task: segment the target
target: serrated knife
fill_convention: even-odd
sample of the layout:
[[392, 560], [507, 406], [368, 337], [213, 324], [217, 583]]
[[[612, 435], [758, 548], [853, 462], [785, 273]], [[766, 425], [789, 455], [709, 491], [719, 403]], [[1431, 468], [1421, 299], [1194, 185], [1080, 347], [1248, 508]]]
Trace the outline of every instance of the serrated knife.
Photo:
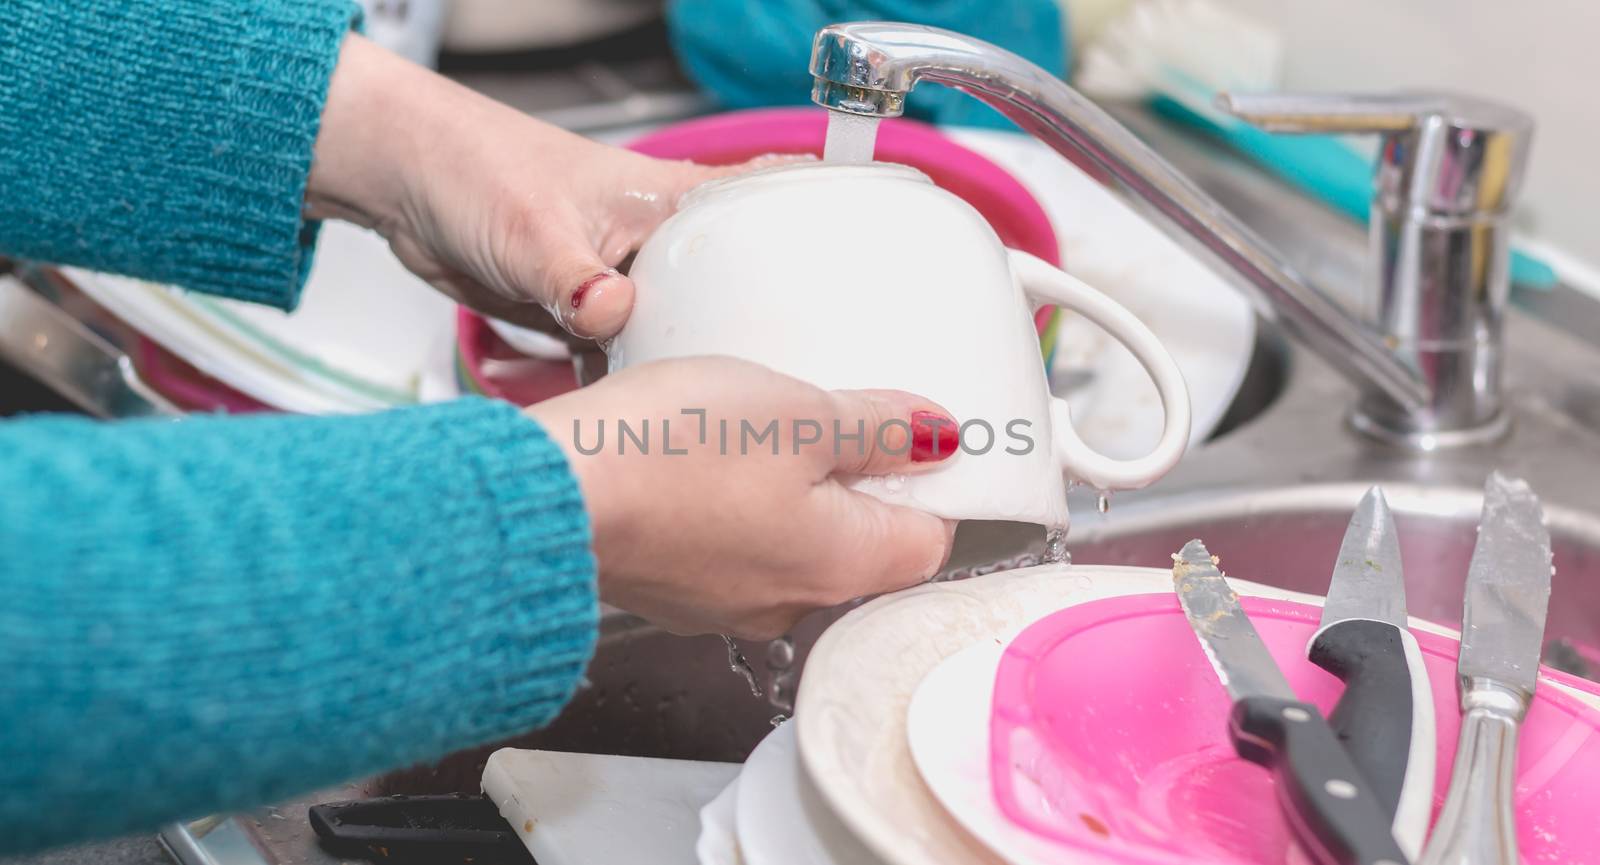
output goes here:
[[1298, 844], [1319, 865], [1401, 865], [1408, 861], [1392, 835], [1389, 817], [1315, 705], [1298, 700], [1202, 542], [1193, 539], [1174, 558], [1173, 578], [1178, 599], [1210, 662], [1233, 701], [1228, 730], [1235, 749], [1243, 757], [1275, 770], [1279, 799]]
[[1553, 572], [1550, 540], [1539, 501], [1527, 483], [1495, 473], [1487, 481], [1476, 544], [1468, 569], [1457, 680], [1463, 713], [1453, 772], [1442, 812], [1421, 861], [1422, 865], [1514, 865], [1518, 860], [1514, 803], [1517, 736], [1535, 690]]
[[1351, 518], [1336, 559], [1320, 625], [1307, 646], [1308, 659], [1343, 680], [1346, 688], [1328, 718], [1330, 726], [1392, 821], [1393, 836], [1408, 857], [1416, 858], [1425, 839], [1433, 802], [1436, 738], [1433, 695], [1420, 647], [1407, 628], [1404, 577], [1398, 537], [1387, 501], [1377, 486], [1364, 495]]

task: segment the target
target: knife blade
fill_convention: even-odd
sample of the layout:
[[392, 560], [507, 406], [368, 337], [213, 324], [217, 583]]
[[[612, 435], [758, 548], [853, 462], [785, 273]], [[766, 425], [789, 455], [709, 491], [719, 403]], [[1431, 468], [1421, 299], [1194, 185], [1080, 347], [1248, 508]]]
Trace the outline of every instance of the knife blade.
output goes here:
[[1374, 486], [1362, 498], [1350, 520], [1334, 567], [1320, 625], [1306, 648], [1309, 660], [1343, 680], [1346, 688], [1328, 718], [1330, 726], [1390, 817], [1393, 835], [1408, 857], [1415, 858], [1421, 850], [1431, 814], [1435, 769], [1435, 715], [1431, 686], [1418, 642], [1407, 628], [1404, 579], [1398, 535], [1382, 489]]
[[1316, 862], [1326, 865], [1399, 865], [1408, 861], [1392, 835], [1390, 822], [1378, 800], [1315, 706], [1298, 700], [1203, 543], [1193, 539], [1174, 558], [1173, 579], [1179, 602], [1207, 657], [1233, 701], [1229, 723], [1230, 739], [1241, 756], [1275, 771], [1278, 798], [1298, 843]]
[[1553, 571], [1551, 543], [1539, 500], [1526, 482], [1495, 473], [1488, 478], [1476, 544], [1469, 564], [1458, 670], [1458, 685], [1463, 715], [1452, 776], [1441, 815], [1421, 861], [1427, 865], [1456, 865], [1462, 863], [1512, 865], [1518, 861], [1514, 803], [1517, 735], [1535, 689]]

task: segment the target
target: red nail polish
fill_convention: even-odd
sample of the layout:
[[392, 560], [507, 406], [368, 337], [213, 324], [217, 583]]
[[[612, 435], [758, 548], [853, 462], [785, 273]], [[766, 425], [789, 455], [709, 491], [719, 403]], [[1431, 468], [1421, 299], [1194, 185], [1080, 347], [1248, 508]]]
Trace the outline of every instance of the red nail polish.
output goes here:
[[610, 272], [602, 272], [589, 277], [575, 289], [570, 298], [570, 304], [573, 309], [579, 309], [585, 296], [592, 287], [611, 275]]
[[927, 462], [944, 460], [951, 456], [959, 449], [960, 439], [958, 426], [954, 420], [939, 413], [927, 411], [918, 411], [912, 413], [911, 422], [912, 439], [909, 458], [914, 462]]

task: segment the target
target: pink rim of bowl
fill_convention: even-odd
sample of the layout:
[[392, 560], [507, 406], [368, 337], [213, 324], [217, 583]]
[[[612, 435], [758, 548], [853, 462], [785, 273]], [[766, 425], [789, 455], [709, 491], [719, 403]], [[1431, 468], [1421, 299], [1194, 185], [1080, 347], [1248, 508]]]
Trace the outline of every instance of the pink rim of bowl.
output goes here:
[[[930, 124], [896, 118], [880, 124], [876, 153], [878, 160], [911, 165], [929, 176], [935, 183], [969, 202], [987, 219], [1006, 246], [1031, 253], [1052, 264], [1060, 264], [1059, 244], [1047, 215], [1033, 195], [1012, 175], [986, 158], [950, 140]], [[712, 165], [734, 164], [768, 154], [821, 154], [828, 119], [824, 110], [810, 106], [740, 111], [691, 120], [649, 133], [627, 145], [629, 149], [661, 159], [688, 159]], [[489, 358], [506, 359], [509, 349], [476, 313], [462, 307], [457, 317], [458, 369], [464, 388], [486, 395], [525, 403], [531, 393], [546, 398], [575, 387], [575, 380], [546, 371], [535, 372], [534, 365], [558, 366], [562, 361], [538, 361], [528, 367], [528, 375], [538, 377], [540, 384], [520, 386], [507, 377], [485, 375], [482, 364]], [[1048, 320], [1048, 310], [1041, 310], [1035, 321], [1041, 332]]]
[[[997, 673], [989, 737], [992, 783], [998, 806], [1012, 823], [1096, 861], [1124, 863], [1282, 863], [1288, 861], [1290, 838], [1267, 770], [1236, 756], [1226, 734], [1229, 700], [1171, 593], [1111, 598], [1067, 608], [1030, 625], [1006, 648]], [[1554, 687], [1538, 690], [1520, 737], [1517, 788], [1519, 841], [1526, 861], [1600, 861], [1600, 822], [1593, 815], [1593, 786], [1600, 782], [1600, 712]], [[1343, 689], [1338, 679], [1304, 659], [1304, 647], [1318, 625], [1320, 607], [1248, 597], [1242, 604], [1297, 694], [1328, 712]], [[1438, 635], [1414, 631], [1425, 658], [1436, 705], [1438, 741], [1434, 820], [1450, 776], [1460, 723], [1455, 671], [1459, 642]], [[1542, 677], [1600, 695], [1597, 684], [1545, 668]]]
[[147, 337], [140, 335], [136, 337], [135, 365], [140, 375], [149, 386], [186, 412], [220, 412], [232, 414], [271, 413], [280, 411], [202, 372]]

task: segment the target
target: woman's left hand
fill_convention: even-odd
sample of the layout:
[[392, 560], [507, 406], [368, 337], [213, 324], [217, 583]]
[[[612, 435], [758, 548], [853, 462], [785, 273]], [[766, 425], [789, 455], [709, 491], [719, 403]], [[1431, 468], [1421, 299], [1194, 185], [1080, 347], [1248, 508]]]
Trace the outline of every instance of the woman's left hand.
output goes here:
[[406, 266], [444, 293], [490, 316], [537, 328], [551, 315], [575, 336], [604, 340], [623, 326], [633, 304], [634, 284], [615, 269], [675, 208], [681, 195], [700, 182], [749, 167], [713, 167], [656, 159], [594, 142], [537, 120], [391, 54], [359, 36], [347, 36], [330, 86], [306, 197], [309, 216], [342, 218], [378, 230]]

